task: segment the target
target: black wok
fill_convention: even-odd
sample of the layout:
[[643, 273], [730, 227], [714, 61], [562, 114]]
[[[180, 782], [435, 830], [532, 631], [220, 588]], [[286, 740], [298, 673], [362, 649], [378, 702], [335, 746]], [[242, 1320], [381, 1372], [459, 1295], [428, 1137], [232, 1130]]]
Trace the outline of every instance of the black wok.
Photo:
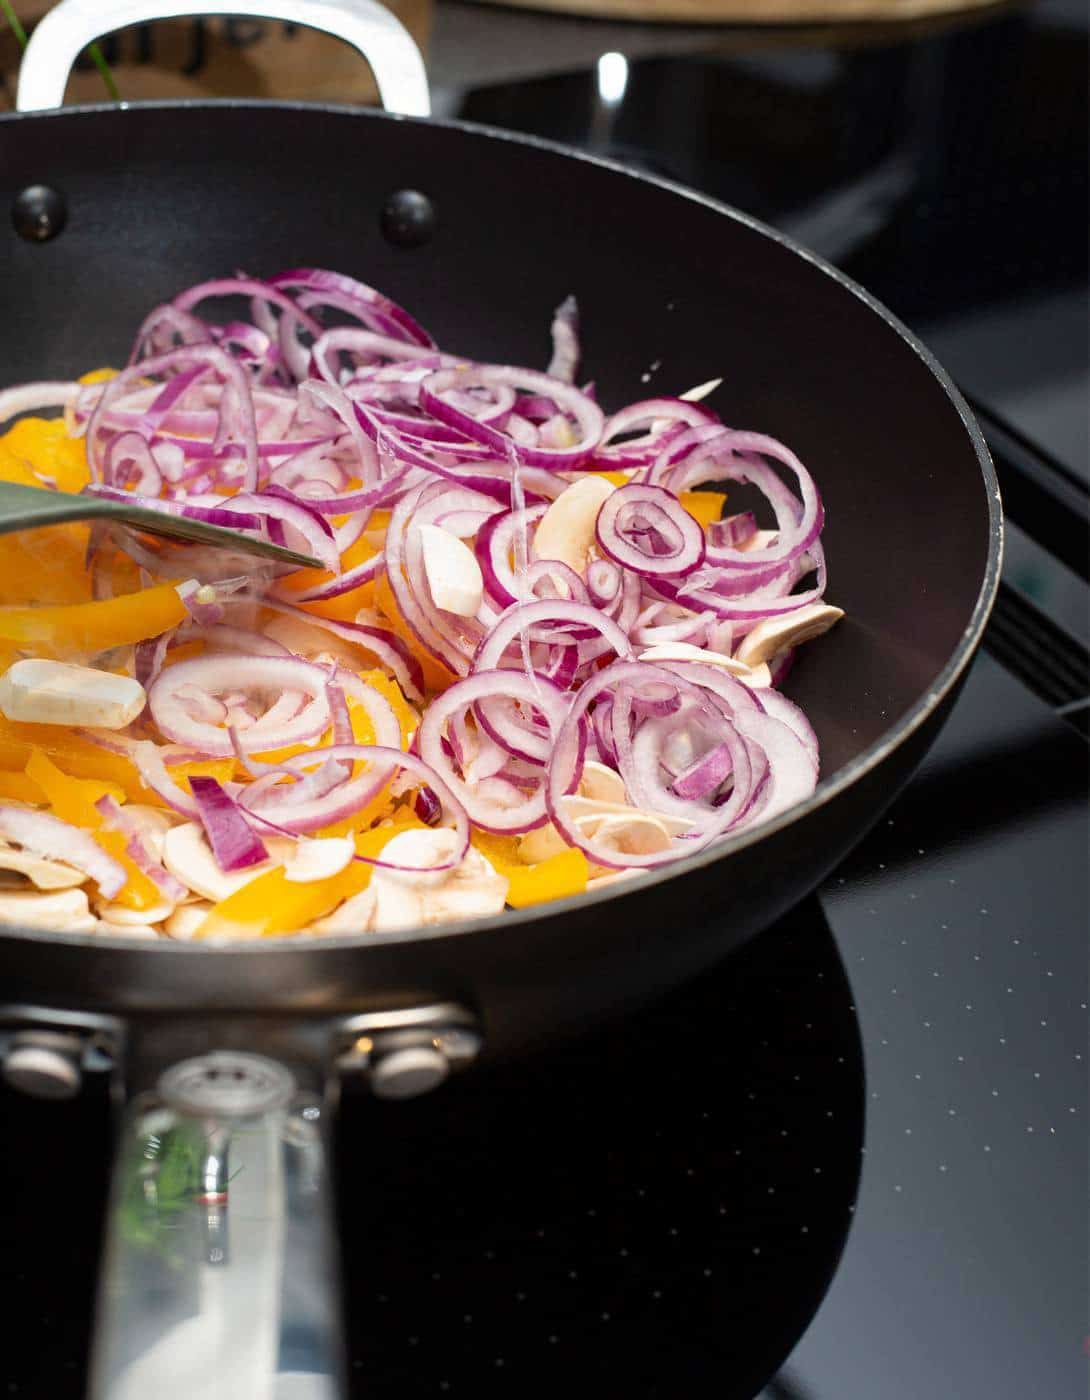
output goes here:
[[[663, 393], [722, 374], [715, 405], [727, 421], [767, 431], [787, 442], [811, 469], [826, 500], [830, 598], [848, 613], [840, 626], [801, 656], [786, 688], [812, 718], [822, 745], [823, 777], [814, 797], [776, 820], [645, 879], [541, 908], [441, 929], [227, 949], [6, 930], [0, 937], [6, 1024], [24, 1051], [32, 1028], [53, 1026], [68, 1060], [104, 1050], [127, 1062], [129, 1088], [147, 1088], [168, 1063], [214, 1050], [255, 1050], [290, 1064], [302, 1085], [318, 1086], [334, 1065], [369, 1070], [380, 1092], [413, 1093], [474, 1056], [507, 1057], [694, 976], [762, 929], [814, 887], [874, 822], [917, 765], [941, 726], [980, 638], [997, 586], [1002, 526], [996, 481], [980, 434], [943, 370], [893, 316], [831, 268], [742, 214], [682, 189], [535, 141], [468, 126], [316, 106], [221, 102], [0, 117], [0, 196], [9, 207], [29, 186], [48, 185], [59, 197], [39, 203], [49, 234], [64, 206], [64, 230], [39, 242], [0, 229], [0, 383], [69, 376], [121, 358], [145, 310], [188, 284], [240, 267], [258, 275], [305, 263], [353, 272], [415, 311], [442, 344], [491, 361], [541, 365], [550, 310], [570, 291], [581, 301], [585, 360], [606, 406], [640, 397], [648, 367]], [[276, 1081], [252, 1101], [206, 1098], [208, 1063], [159, 1088], [174, 1112], [233, 1117], [284, 1103]], [[98, 1386], [110, 1394], [126, 1352], [114, 1333], [130, 1305], [116, 1291], [136, 1265], [115, 1238]], [[405, 187], [425, 192], [435, 220], [407, 247], [381, 211]]]

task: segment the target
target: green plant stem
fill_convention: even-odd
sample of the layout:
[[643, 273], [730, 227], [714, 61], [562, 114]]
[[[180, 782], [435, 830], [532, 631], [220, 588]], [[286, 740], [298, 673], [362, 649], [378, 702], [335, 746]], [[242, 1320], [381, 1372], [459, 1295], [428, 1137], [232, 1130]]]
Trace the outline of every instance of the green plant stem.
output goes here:
[[[120, 95], [110, 68], [98, 44], [94, 43], [88, 47], [88, 54], [98, 71], [111, 100], [120, 102]], [[28, 42], [27, 34], [13, 8], [10, 0], [0, 0], [0, 12], [6, 20], [21, 48], [25, 49]]]
[[[120, 95], [110, 68], [98, 44], [94, 43], [88, 47], [88, 53], [96, 67], [102, 79], [111, 100], [116, 102], [120, 101]], [[0, 0], [0, 3], [7, 3], [7, 0]]]
[[28, 41], [26, 33], [11, 5], [10, 0], [0, 0], [0, 11], [6, 19], [21, 48], [25, 49]]

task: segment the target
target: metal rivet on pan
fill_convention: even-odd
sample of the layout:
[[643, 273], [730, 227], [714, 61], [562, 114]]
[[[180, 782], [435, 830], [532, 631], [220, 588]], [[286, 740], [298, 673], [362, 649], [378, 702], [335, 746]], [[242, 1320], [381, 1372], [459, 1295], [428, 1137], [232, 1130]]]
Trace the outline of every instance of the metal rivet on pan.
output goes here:
[[67, 204], [63, 195], [52, 187], [38, 184], [26, 187], [14, 198], [11, 214], [13, 226], [18, 235], [27, 241], [36, 242], [49, 241], [62, 231], [67, 221]]
[[448, 1076], [450, 1067], [445, 1055], [439, 1049], [428, 1046], [413, 1046], [394, 1050], [378, 1058], [372, 1067], [370, 1081], [372, 1092], [380, 1098], [397, 1099], [415, 1097], [439, 1086]]
[[391, 194], [383, 206], [380, 216], [380, 224], [383, 235], [388, 241], [396, 246], [407, 248], [419, 247], [428, 242], [435, 235], [436, 217], [432, 201], [420, 191], [404, 189]]
[[80, 1042], [73, 1038], [46, 1034], [40, 1035], [32, 1033], [16, 1038], [8, 1048], [3, 1060], [3, 1077], [10, 1087], [34, 1097], [55, 1100], [72, 1098], [81, 1087]]

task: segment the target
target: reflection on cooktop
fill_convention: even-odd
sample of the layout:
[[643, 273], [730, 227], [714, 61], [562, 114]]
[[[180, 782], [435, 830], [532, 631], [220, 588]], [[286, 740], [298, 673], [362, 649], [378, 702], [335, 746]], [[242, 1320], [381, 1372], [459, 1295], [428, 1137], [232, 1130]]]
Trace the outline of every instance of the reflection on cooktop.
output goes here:
[[751, 1397], [773, 1373], [801, 1334], [825, 1292], [850, 1221], [860, 1161], [864, 1092], [859, 1038], [844, 972], [817, 904], [812, 900], [713, 976], [614, 1027], [529, 1062], [472, 1074], [412, 1106], [346, 1100], [340, 1123], [338, 1165], [342, 1236], [362, 1243], [345, 1258], [353, 1396], [379, 1398], [437, 1394], [547, 1396], [586, 1373], [602, 1394], [640, 1397]]

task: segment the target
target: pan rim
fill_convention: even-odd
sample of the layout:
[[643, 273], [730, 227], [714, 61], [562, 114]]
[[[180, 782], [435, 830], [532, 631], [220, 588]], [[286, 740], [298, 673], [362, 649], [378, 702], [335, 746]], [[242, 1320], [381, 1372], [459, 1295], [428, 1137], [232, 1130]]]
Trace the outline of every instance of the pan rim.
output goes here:
[[941, 364], [917, 336], [881, 302], [837, 268], [784, 233], [730, 205], [663, 177], [638, 171], [616, 161], [532, 135], [449, 118], [416, 118], [346, 104], [225, 98], [172, 100], [63, 107], [48, 112], [0, 113], [0, 127], [25, 120], [51, 120], [134, 111], [279, 110], [316, 113], [439, 128], [502, 141], [578, 161], [657, 188], [728, 218], [788, 250], [828, 277], [880, 319], [922, 363], [954, 409], [977, 457], [988, 508], [988, 552], [980, 588], [967, 626], [952, 654], [924, 692], [888, 730], [829, 778], [820, 781], [813, 795], [767, 823], [739, 833], [663, 869], [644, 873], [641, 878], [526, 909], [430, 928], [311, 938], [301, 944], [297, 936], [201, 943], [0, 927], [0, 943], [11, 938], [67, 947], [94, 949], [109, 956], [144, 955], [153, 950], [170, 956], [222, 958], [226, 955], [269, 958], [288, 957], [305, 950], [309, 955], [430, 942], [560, 920], [575, 910], [593, 908], [680, 877], [734, 855], [817, 812], [872, 771], [926, 723], [966, 670], [977, 648], [997, 596], [1004, 545], [1004, 523], [999, 485], [985, 440], [965, 400]]

